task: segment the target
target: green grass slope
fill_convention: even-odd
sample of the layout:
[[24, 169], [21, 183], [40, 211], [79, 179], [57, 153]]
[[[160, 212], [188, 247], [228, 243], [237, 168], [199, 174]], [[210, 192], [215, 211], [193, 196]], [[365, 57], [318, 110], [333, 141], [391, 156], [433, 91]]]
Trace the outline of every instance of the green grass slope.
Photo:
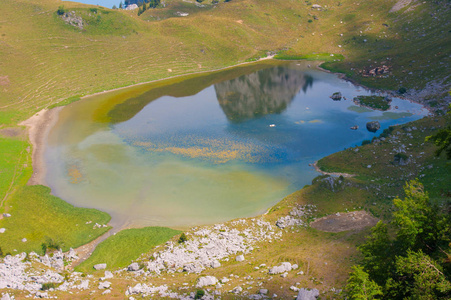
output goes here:
[[100, 263], [106, 263], [109, 270], [125, 267], [138, 258], [143, 253], [149, 252], [154, 247], [167, 241], [181, 232], [170, 228], [156, 227], [144, 227], [146, 228], [134, 229], [128, 229], [121, 231], [107, 239], [97, 246], [92, 255], [85, 261], [74, 269], [77, 271], [89, 273], [94, 271], [93, 266]]
[[43, 186], [23, 186], [16, 191], [8, 202], [8, 212], [11, 216], [0, 220], [0, 228], [4, 228], [7, 230], [1, 235], [0, 246], [4, 253], [17, 254], [15, 253], [35, 251], [42, 254], [42, 243], [47, 243], [51, 241], [64, 251], [80, 246], [94, 239], [108, 231], [110, 227], [94, 228], [95, 223], [103, 225], [108, 223], [110, 219], [109, 215], [94, 209], [77, 208], [54, 196], [50, 195], [50, 189]]

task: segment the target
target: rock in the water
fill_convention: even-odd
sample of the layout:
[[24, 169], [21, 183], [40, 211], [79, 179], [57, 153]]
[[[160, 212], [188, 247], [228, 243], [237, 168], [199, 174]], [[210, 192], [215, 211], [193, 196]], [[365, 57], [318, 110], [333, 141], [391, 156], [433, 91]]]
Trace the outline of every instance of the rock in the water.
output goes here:
[[140, 268], [138, 263], [135, 262], [131, 264], [128, 267], [128, 271], [138, 271]]
[[240, 255], [236, 257], [236, 261], [240, 262], [245, 260], [244, 255]]
[[340, 101], [342, 99], [342, 95], [341, 92], [336, 92], [331, 95], [333, 96], [330, 96], [331, 99], [335, 101]]
[[366, 125], [367, 130], [371, 132], [375, 132], [380, 129], [380, 123], [377, 121], [371, 121], [373, 122], [368, 122]]
[[106, 269], [107, 265], [106, 263], [100, 263], [102, 264], [97, 264], [92, 267], [96, 270], [101, 270]]
[[218, 282], [217, 278], [213, 276], [204, 276], [206, 277], [201, 277], [198, 279], [198, 283], [197, 283], [196, 287], [201, 288], [205, 286], [207, 286], [216, 285]]
[[302, 288], [300, 289], [297, 297], [296, 300], [316, 300], [319, 295], [319, 291], [316, 289], [309, 290], [309, 289]]
[[355, 125], [349, 128], [352, 130], [357, 130], [359, 128], [358, 125]]

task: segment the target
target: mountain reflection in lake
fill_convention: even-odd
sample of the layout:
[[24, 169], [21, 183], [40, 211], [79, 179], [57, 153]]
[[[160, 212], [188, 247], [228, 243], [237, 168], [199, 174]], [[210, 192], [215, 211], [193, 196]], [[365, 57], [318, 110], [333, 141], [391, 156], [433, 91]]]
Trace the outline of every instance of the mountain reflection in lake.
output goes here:
[[306, 92], [307, 88], [312, 86], [314, 78], [298, 69], [288, 69], [284, 67], [275, 67], [258, 71], [249, 75], [244, 75], [237, 78], [219, 83], [214, 85], [218, 101], [222, 109], [229, 120], [233, 122], [241, 122], [268, 114], [278, 114], [286, 110], [288, 106], [301, 89]]
[[[428, 113], [419, 105], [399, 99], [393, 99], [391, 109], [386, 112], [358, 108], [351, 100], [333, 101], [329, 97], [339, 90], [347, 99], [371, 93], [342, 80], [334, 75], [307, 68], [301, 63], [284, 63], [267, 62], [223, 71], [137, 86], [92, 97], [68, 105], [60, 113], [58, 121], [49, 134], [45, 155], [47, 167], [46, 182], [52, 189], [54, 194], [75, 205], [100, 209], [111, 214], [113, 226], [148, 226], [152, 225], [180, 227], [218, 222], [262, 213], [285, 196], [309, 183], [318, 174], [308, 165], [323, 156], [360, 143], [365, 139], [370, 139], [391, 125], [415, 120]], [[380, 120], [381, 128], [376, 134], [366, 131], [365, 123], [375, 119]], [[359, 130], [349, 129], [358, 124]]]

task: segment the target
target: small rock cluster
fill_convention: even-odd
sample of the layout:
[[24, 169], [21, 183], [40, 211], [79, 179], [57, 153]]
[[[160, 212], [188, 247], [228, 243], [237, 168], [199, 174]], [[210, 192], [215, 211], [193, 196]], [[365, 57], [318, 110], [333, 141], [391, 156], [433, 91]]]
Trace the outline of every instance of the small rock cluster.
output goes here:
[[276, 226], [282, 229], [286, 227], [295, 226], [307, 226], [305, 219], [310, 215], [316, 210], [316, 206], [312, 205], [306, 205], [304, 206], [299, 206], [295, 208], [291, 211], [289, 215], [279, 218], [276, 222]]

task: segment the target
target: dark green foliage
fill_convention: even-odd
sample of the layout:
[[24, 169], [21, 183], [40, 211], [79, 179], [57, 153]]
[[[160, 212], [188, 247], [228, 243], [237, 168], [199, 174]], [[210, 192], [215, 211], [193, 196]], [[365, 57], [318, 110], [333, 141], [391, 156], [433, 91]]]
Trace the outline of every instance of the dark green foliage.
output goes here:
[[362, 147], [364, 145], [371, 144], [371, 141], [369, 140], [363, 140], [362, 143]]
[[64, 15], [66, 13], [66, 9], [65, 11], [64, 6], [59, 6], [58, 11], [57, 9], [57, 14], [60, 15]]
[[402, 88], [399, 88], [398, 92], [399, 94], [403, 94], [407, 92], [407, 89], [404, 87], [400, 87]]
[[205, 295], [205, 291], [203, 290], [197, 290], [195, 297], [195, 299], [200, 299]]
[[384, 129], [384, 130], [380, 135], [379, 137], [381, 138], [382, 137], [386, 138], [391, 134], [394, 129], [394, 127], [393, 126], [389, 126], [389, 128]]
[[98, 9], [96, 8], [89, 8], [89, 11], [93, 13], [97, 13], [98, 11]]
[[396, 269], [393, 277], [389, 279], [386, 286], [388, 298], [393, 299], [448, 299], [451, 295], [451, 284], [443, 273], [439, 264], [421, 251], [415, 252], [409, 250], [406, 256], [399, 256], [396, 260]]
[[[424, 192], [422, 184], [417, 180], [411, 180], [404, 188], [405, 196], [403, 200], [397, 198], [393, 201], [395, 209], [392, 222], [387, 225], [379, 221], [365, 243], [358, 248], [363, 255], [362, 270], [355, 268], [350, 280], [355, 286], [357, 281], [366, 279], [364, 272], [369, 274], [368, 280], [373, 280], [382, 287], [383, 299], [451, 299], [451, 284], [450, 280], [451, 270], [451, 218], [446, 205], [441, 208], [430, 201], [428, 194]], [[356, 288], [347, 290], [351, 299], [373, 299], [371, 298], [357, 297], [353, 298], [353, 295], [361, 295], [361, 289]], [[388, 233], [393, 230], [393, 234]], [[394, 239], [389, 237], [394, 235]]]
[[451, 120], [451, 104], [449, 104], [448, 109], [449, 109], [447, 115], [447, 121], [448, 127], [444, 129], [441, 129], [434, 135], [426, 137], [425, 141], [431, 141], [438, 147], [439, 147], [436, 151], [436, 156], [440, 156], [440, 155], [444, 150], [448, 159], [451, 159], [451, 124], [450, 126]]
[[389, 270], [393, 269], [393, 262], [394, 256], [392, 243], [390, 240], [388, 233], [387, 225], [380, 221], [371, 229], [371, 235], [367, 237], [366, 243], [360, 246], [359, 249], [364, 256], [362, 263], [365, 269], [378, 284], [383, 285], [387, 279]]
[[51, 289], [55, 289], [58, 285], [55, 283], [51, 282], [49, 283], [43, 283], [42, 286], [41, 290], [45, 291]]
[[3, 257], [4, 255], [3, 251], [0, 246], [0, 257]]
[[178, 241], [178, 243], [183, 243], [187, 241], [188, 239], [186, 235], [184, 234], [186, 233], [182, 233]]
[[365, 272], [361, 266], [353, 266], [353, 271], [351, 272], [345, 289], [349, 299], [362, 300], [376, 299], [377, 296], [382, 295], [382, 288], [378, 284], [373, 281], [369, 279], [369, 275]]

